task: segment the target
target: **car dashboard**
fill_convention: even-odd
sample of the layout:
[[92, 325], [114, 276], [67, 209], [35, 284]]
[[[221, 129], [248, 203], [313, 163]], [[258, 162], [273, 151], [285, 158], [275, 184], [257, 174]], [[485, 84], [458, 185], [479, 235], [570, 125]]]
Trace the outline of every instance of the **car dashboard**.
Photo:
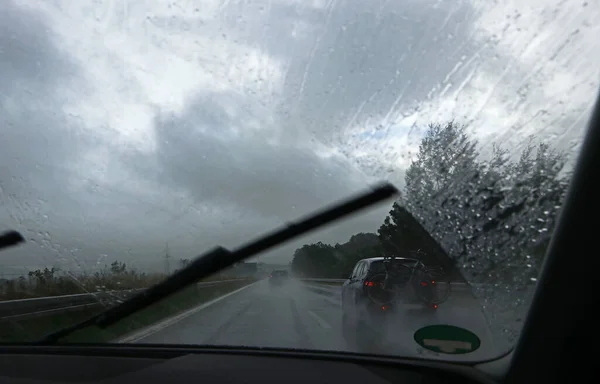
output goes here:
[[93, 355], [81, 355], [81, 350], [52, 351], [48, 353], [31, 353], [32, 349], [18, 353], [3, 353], [0, 363], [0, 384], [67, 383], [86, 383], [90, 382], [112, 384], [151, 383], [189, 383], [193, 382], [214, 383], [309, 383], [314, 384], [338, 382], [363, 384], [414, 383], [426, 384], [443, 383], [489, 383], [494, 382], [473, 368], [440, 364], [440, 368], [436, 368], [436, 364], [403, 364], [383, 361], [379, 358], [373, 360], [331, 355], [324, 358], [326, 354], [267, 351], [227, 350], [170, 352], [165, 354], [156, 352], [160, 348], [137, 350], [120, 347], [120, 356], [116, 350], [106, 349]]

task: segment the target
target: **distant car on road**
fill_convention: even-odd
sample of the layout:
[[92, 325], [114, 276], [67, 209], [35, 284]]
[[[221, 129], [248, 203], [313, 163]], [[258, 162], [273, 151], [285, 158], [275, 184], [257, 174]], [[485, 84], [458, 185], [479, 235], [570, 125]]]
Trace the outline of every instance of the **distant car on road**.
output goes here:
[[280, 285], [289, 279], [289, 274], [287, 270], [274, 270], [269, 276], [269, 280], [270, 284], [279, 285]]

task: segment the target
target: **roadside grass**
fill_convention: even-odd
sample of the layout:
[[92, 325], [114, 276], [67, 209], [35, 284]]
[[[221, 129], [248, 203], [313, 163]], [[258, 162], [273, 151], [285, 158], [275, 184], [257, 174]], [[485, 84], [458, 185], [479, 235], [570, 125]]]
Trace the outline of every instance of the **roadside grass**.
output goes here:
[[71, 274], [58, 275], [59, 272], [47, 269], [43, 272], [33, 271], [26, 277], [22, 276], [16, 279], [2, 282], [0, 289], [0, 301], [15, 300], [42, 297], [48, 297], [66, 295], [107, 291], [141, 289], [151, 286], [165, 279], [168, 275], [159, 273], [148, 274], [135, 271], [127, 271], [114, 273], [105, 271], [89, 274], [69, 275]]
[[[60, 342], [69, 343], [104, 343], [111, 342], [118, 338], [213, 299], [252, 283], [257, 279], [244, 279], [207, 287], [202, 287], [195, 285], [187, 288], [147, 308], [136, 313], [105, 329], [92, 326], [74, 333]], [[87, 309], [80, 311], [19, 320], [0, 320], [0, 342], [8, 343], [15, 342], [28, 342], [38, 340], [52, 331], [75, 324], [101, 312], [106, 308], [96, 307], [91, 309]], [[228, 280], [223, 277], [213, 277], [201, 281], [209, 281]]]
[[[112, 291], [139, 289], [147, 288], [164, 280], [168, 275], [156, 273], [152, 274], [140, 273], [133, 270], [120, 273], [97, 273], [93, 275], [85, 274], [74, 276], [55, 276], [49, 271], [48, 276], [42, 277], [38, 276], [26, 278], [23, 277], [4, 282], [4, 287], [0, 287], [0, 301], [5, 301], [44, 297]], [[213, 275], [199, 281], [207, 282], [227, 280], [236, 278], [228, 276]]]

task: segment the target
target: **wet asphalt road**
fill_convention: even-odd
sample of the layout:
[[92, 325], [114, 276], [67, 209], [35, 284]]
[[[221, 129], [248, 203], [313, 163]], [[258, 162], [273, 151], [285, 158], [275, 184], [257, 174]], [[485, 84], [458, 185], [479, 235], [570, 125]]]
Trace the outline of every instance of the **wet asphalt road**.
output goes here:
[[[163, 328], [155, 329], [152, 333], [130, 341], [143, 343], [222, 345], [297, 348], [359, 352], [352, 341], [346, 341], [342, 334], [342, 312], [339, 300], [313, 292], [302, 282], [293, 279], [281, 286], [271, 286], [267, 280], [261, 280], [199, 311]], [[390, 323], [385, 344], [381, 345], [381, 352], [405, 356], [435, 358], [447, 360], [477, 360], [496, 357], [508, 348], [492, 338], [482, 312], [477, 303], [470, 295], [458, 291], [453, 293], [450, 299], [435, 311], [425, 311], [418, 305], [405, 305]], [[422, 349], [413, 339], [414, 332], [425, 325], [446, 324], [464, 327], [478, 335], [481, 340], [481, 347], [476, 351], [462, 355], [437, 354]]]

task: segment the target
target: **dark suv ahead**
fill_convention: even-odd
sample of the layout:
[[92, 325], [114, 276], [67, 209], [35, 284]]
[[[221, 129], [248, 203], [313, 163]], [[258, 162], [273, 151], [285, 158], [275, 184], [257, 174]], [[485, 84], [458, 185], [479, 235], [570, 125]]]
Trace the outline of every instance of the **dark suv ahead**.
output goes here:
[[275, 270], [270, 274], [269, 279], [270, 284], [280, 285], [284, 282], [288, 280], [289, 276], [288, 271], [284, 270]]
[[[386, 272], [383, 256], [358, 261], [350, 277], [344, 283], [342, 287], [342, 332], [347, 340], [352, 340], [362, 349], [368, 349], [377, 344], [388, 318], [395, 311], [393, 299], [386, 300], [385, 291], [380, 291], [380, 297], [374, 297], [377, 293], [373, 277], [380, 276]], [[415, 259], [405, 258], [395, 258], [394, 262], [413, 268], [419, 261]]]

